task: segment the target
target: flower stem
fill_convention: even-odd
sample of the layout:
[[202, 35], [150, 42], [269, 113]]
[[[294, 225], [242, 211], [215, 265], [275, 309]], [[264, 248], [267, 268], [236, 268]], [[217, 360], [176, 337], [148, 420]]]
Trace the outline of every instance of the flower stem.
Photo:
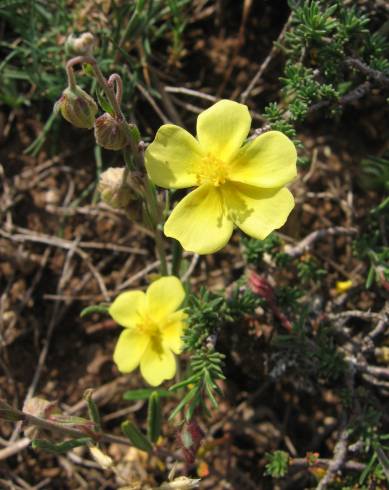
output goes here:
[[[66, 70], [68, 75], [69, 85], [72, 89], [72, 82], [75, 88], [75, 81], [73, 69], [73, 65], [85, 63], [91, 65], [92, 68], [98, 82], [102, 88], [108, 100], [111, 105], [114, 112], [115, 117], [120, 120], [124, 120], [124, 117], [120, 107], [120, 104], [117, 98], [114, 90], [107, 81], [101, 71], [99, 67], [95, 58], [91, 56], [79, 56], [69, 60], [66, 65]], [[115, 80], [119, 96], [119, 84], [117, 83], [117, 79], [120, 76], [115, 74]]]
[[183, 250], [181, 245], [178, 241], [174, 240], [173, 242], [172, 251], [172, 274], [178, 277], [179, 277], [180, 270], [183, 254]]

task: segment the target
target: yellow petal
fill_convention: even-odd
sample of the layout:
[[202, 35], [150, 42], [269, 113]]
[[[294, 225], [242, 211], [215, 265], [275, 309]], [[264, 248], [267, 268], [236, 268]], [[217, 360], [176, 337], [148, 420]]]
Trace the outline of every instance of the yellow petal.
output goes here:
[[186, 322], [187, 314], [182, 310], [180, 310], [169, 316], [167, 324], [162, 331], [163, 338], [164, 342], [175, 354], [179, 354], [182, 352], [183, 344], [182, 336], [185, 328], [186, 328]]
[[210, 185], [203, 185], [190, 193], [181, 201], [174, 208], [164, 227], [164, 232], [166, 236], [177, 239], [185, 250], [201, 254], [213, 253], [225, 246], [231, 236], [233, 229], [233, 225], [226, 215], [223, 206], [222, 195], [220, 189]]
[[274, 188], [281, 187], [292, 180], [297, 174], [296, 164], [297, 156], [296, 148], [290, 139], [280, 132], [276, 131], [269, 131], [258, 137], [253, 141], [245, 145], [236, 156], [232, 165], [229, 175], [230, 180], [265, 188]]
[[148, 311], [151, 318], [155, 320], [163, 318], [177, 310], [184, 300], [185, 296], [185, 291], [179, 279], [174, 276], [164, 276], [152, 283], [148, 288], [146, 294]]
[[141, 374], [148, 383], [153, 386], [159, 386], [164, 380], [168, 380], [174, 377], [176, 370], [176, 361], [174, 355], [169, 348], [165, 347], [161, 349], [155, 349], [155, 344], [151, 341], [141, 359], [140, 367], [141, 369]]
[[197, 121], [197, 137], [204, 152], [209, 153], [221, 160], [228, 162], [232, 160], [248, 135], [251, 123], [251, 118], [247, 106], [228, 100], [221, 100], [199, 115]]
[[288, 216], [294, 206], [294, 200], [292, 194], [286, 188], [278, 189], [262, 189], [244, 184], [230, 183], [224, 186], [223, 192], [225, 195], [226, 205], [230, 217], [236, 225], [248, 235], [261, 240], [265, 239], [274, 229], [278, 229], [285, 223]]
[[145, 163], [148, 174], [153, 183], [162, 187], [169, 188], [184, 188], [196, 185], [196, 177], [194, 173], [194, 169], [203, 156], [198, 141], [189, 133], [185, 130], [177, 126], [171, 124], [167, 124], [160, 127], [153, 142], [148, 147], [145, 153]]
[[142, 311], [146, 303], [146, 295], [141, 291], [129, 291], [120, 294], [110, 306], [108, 311], [111, 316], [116, 322], [124, 327], [130, 327], [134, 326], [138, 323], [139, 317], [138, 313]]
[[130, 329], [131, 330], [124, 330], [119, 337], [114, 353], [113, 358], [120, 372], [124, 373], [128, 373], [134, 370], [139, 364], [140, 360], [146, 349], [149, 342], [149, 337], [134, 331]]

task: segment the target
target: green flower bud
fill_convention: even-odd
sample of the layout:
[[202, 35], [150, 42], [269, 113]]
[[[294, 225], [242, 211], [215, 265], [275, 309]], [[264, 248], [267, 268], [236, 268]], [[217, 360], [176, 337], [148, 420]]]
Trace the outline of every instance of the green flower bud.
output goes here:
[[95, 138], [97, 143], [104, 148], [112, 150], [122, 150], [129, 142], [129, 135], [128, 124], [124, 121], [117, 120], [108, 113], [105, 113], [95, 120]]
[[124, 168], [109, 168], [101, 174], [98, 186], [98, 190], [100, 193], [103, 201], [110, 206], [117, 209], [126, 208], [132, 199], [131, 190], [127, 182], [123, 182], [123, 178], [125, 170]]
[[65, 89], [60, 99], [55, 104], [54, 109], [56, 112], [60, 111], [63, 117], [69, 122], [76, 127], [79, 128], [91, 129], [93, 127], [95, 118], [98, 108], [93, 98], [78, 86], [73, 90], [69, 87]]

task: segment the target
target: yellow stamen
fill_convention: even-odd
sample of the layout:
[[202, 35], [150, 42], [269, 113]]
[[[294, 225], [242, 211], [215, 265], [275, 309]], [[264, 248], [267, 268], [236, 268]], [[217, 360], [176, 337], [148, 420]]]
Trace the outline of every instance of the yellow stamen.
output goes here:
[[228, 173], [229, 169], [227, 164], [223, 161], [212, 155], [208, 153], [207, 155], [202, 158], [201, 162], [196, 170], [197, 170], [196, 174], [198, 185], [207, 184], [211, 184], [217, 187], [225, 183], [228, 177]]
[[139, 324], [136, 325], [138, 330], [149, 337], [153, 350], [156, 354], [161, 355], [163, 351], [162, 344], [162, 336], [160, 327], [147, 315], [140, 316]]

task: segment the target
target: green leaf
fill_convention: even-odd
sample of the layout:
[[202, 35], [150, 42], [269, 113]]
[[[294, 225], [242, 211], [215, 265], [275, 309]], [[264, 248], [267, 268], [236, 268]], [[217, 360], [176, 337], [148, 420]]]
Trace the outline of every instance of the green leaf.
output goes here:
[[98, 407], [92, 397], [93, 393], [93, 389], [87, 389], [84, 393], [83, 397], [86, 401], [88, 406], [88, 411], [89, 417], [93, 422], [95, 426], [96, 431], [101, 432], [102, 428], [101, 427], [101, 419]]
[[110, 103], [109, 103], [104, 95], [100, 90], [96, 90], [96, 95], [98, 102], [98, 103], [104, 112], [108, 113], [112, 116], [114, 116], [114, 112], [112, 107]]
[[43, 450], [52, 454], [63, 454], [74, 448], [87, 445], [93, 442], [91, 438], [87, 437], [83, 437], [75, 439], [56, 444], [44, 439], [33, 439], [32, 444], [33, 449], [39, 449]]
[[359, 478], [359, 484], [362, 485], [369, 474], [371, 472], [373, 465], [377, 459], [377, 456], [375, 452], [367, 465], [361, 474]]
[[170, 415], [169, 417], [169, 421], [170, 421], [181, 411], [183, 407], [195, 397], [199, 392], [199, 386], [196, 386], [189, 391], [181, 401]]
[[126, 421], [121, 424], [121, 429], [123, 433], [130, 441], [135, 447], [143, 451], [147, 452], [151, 452], [153, 448], [150, 442], [146, 436], [142, 434], [142, 433], [136, 426], [132, 421]]
[[85, 308], [81, 311], [80, 316], [82, 318], [88, 315], [95, 313], [108, 313], [108, 309], [109, 309], [107, 305], [102, 304], [100, 305], [92, 305]]
[[369, 289], [374, 281], [376, 276], [375, 266], [371, 265], [369, 270], [365, 285], [366, 289]]
[[157, 391], [159, 398], [173, 396], [171, 395], [173, 394], [166, 390], [160, 389], [156, 389], [158, 390], [146, 388], [144, 389], [132, 390], [126, 391], [123, 395], [123, 399], [127, 400], [128, 401], [145, 400], [149, 399], [151, 395], [155, 392]]
[[169, 391], [175, 391], [189, 384], [197, 382], [199, 378], [199, 374], [197, 373], [180, 382], [175, 384], [169, 388]]
[[153, 442], [157, 441], [161, 433], [162, 421], [162, 413], [160, 399], [157, 391], [154, 391], [151, 395], [149, 399], [148, 408], [148, 416], [147, 420], [148, 424], [148, 435], [149, 439]]
[[385, 453], [384, 452], [381, 447], [377, 446], [376, 451], [377, 457], [383, 469], [386, 478], [388, 483], [389, 483], [389, 460]]

